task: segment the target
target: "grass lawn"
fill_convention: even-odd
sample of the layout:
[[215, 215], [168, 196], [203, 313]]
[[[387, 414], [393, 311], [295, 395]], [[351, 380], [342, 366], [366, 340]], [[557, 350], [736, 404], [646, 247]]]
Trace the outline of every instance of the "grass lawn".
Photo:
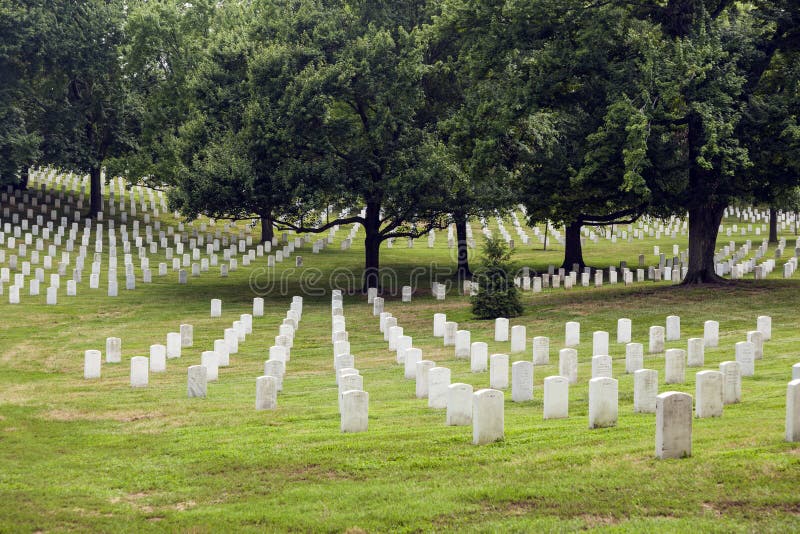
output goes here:
[[[211, 272], [178, 286], [175, 272], [126, 292], [122, 276], [119, 298], [106, 297], [104, 275], [100, 290], [89, 290], [86, 270], [77, 297], [67, 297], [62, 283], [57, 306], [45, 306], [45, 296], [29, 297], [24, 289], [20, 305], [9, 305], [6, 292], [0, 300], [0, 531], [364, 531], [532, 531], [598, 528], [644, 531], [796, 531], [800, 529], [800, 445], [784, 442], [785, 395], [793, 364], [800, 361], [798, 318], [800, 281], [780, 279], [780, 264], [768, 281], [745, 280], [722, 288], [680, 288], [667, 282], [524, 293], [525, 314], [510, 323], [527, 325], [527, 352], [511, 355], [511, 361], [531, 358], [530, 337], [542, 335], [551, 337], [550, 364], [535, 367], [533, 402], [512, 403], [510, 390], [505, 392], [505, 440], [488, 446], [471, 445], [472, 427], [446, 427], [444, 410], [429, 410], [388, 349], [365, 297], [347, 294], [344, 305], [352, 351], [370, 397], [368, 433], [340, 434], [333, 366], [329, 282], [359, 267], [363, 250], [357, 238], [351, 251], [338, 250], [345, 228], [329, 249], [316, 256], [305, 246], [303, 269], [287, 261], [267, 276], [284, 282], [270, 285], [265, 316], [254, 319], [254, 330], [203, 399], [186, 399], [187, 371], [240, 314], [252, 312], [251, 276], [266, 265], [265, 257], [223, 279]], [[745, 339], [759, 315], [771, 315], [774, 331], [752, 378], [743, 378], [743, 403], [725, 406], [723, 418], [694, 420], [693, 456], [684, 460], [654, 460], [655, 415], [633, 413], [633, 377], [624, 373], [624, 346], [615, 343], [617, 318], [628, 317], [633, 321], [633, 340], [647, 345], [648, 329], [673, 314], [681, 316], [682, 340], [666, 343], [667, 348], [685, 348], [688, 337], [702, 337], [704, 320], [720, 321], [720, 347], [706, 350], [704, 369], [718, 369], [720, 362], [734, 359], [734, 343]], [[418, 277], [413, 304], [401, 304], [399, 294], [387, 296], [386, 306], [426, 358], [452, 370], [452, 381], [488, 388], [488, 373], [471, 374], [468, 361], [454, 359], [454, 350], [432, 336], [432, 314], [442, 312], [472, 334], [472, 341], [487, 341], [490, 353], [508, 353], [511, 344], [493, 342], [494, 322], [472, 320], [468, 298], [450, 292], [445, 302], [433, 301], [428, 292], [431, 271], [453, 265], [444, 231], [430, 250], [422, 238], [411, 250], [398, 242], [381, 256], [383, 265], [397, 270], [399, 285]], [[304, 294], [304, 310], [276, 411], [255, 412], [255, 383], [294, 294]], [[614, 376], [619, 379], [619, 422], [615, 428], [588, 430], [588, 379], [591, 373], [591, 332], [609, 330]], [[542, 417], [543, 378], [557, 374], [565, 321], [580, 321], [579, 383], [570, 388], [570, 418], [544, 421]], [[167, 373], [151, 374], [148, 388], [129, 387], [129, 357], [148, 354], [150, 344], [161, 343], [184, 322], [194, 325], [194, 346], [167, 363]], [[672, 239], [586, 245], [587, 262], [600, 267], [626, 260], [633, 266], [641, 253], [653, 264], [652, 245], [671, 251]], [[101, 380], [83, 380], [83, 351], [103, 349], [106, 336], [122, 337], [123, 363], [103, 364]], [[665, 387], [663, 355], [645, 355], [645, 367], [659, 370], [660, 388], [695, 393], [694, 368], [687, 369], [687, 383]], [[560, 261], [560, 249], [545, 252], [522, 246], [517, 261], [541, 268]], [[222, 318], [209, 318], [210, 298], [223, 299]], [[674, 242], [686, 247], [685, 235]]]

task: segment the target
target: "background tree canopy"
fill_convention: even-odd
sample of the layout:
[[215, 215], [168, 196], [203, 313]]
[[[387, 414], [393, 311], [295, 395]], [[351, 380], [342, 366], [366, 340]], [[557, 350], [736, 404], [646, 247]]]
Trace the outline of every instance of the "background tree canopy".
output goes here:
[[[253, 2], [91, 1], [87, 2], [9, 0], [0, 7], [0, 181], [24, 188], [29, 165], [51, 164], [91, 175], [91, 217], [99, 211], [101, 171], [170, 190], [171, 205], [188, 217], [260, 218], [265, 240], [276, 227], [320, 232], [336, 224], [359, 222], [365, 229], [365, 287], [376, 286], [381, 241], [397, 237], [418, 237], [429, 229], [456, 222], [459, 245], [459, 275], [467, 276], [465, 220], [523, 205], [531, 222], [550, 221], [566, 227], [564, 267], [584, 264], [580, 243], [581, 226], [630, 222], [642, 215], [689, 214], [690, 244], [687, 283], [718, 282], [713, 261], [717, 230], [724, 208], [737, 200], [789, 206], [795, 197], [800, 173], [798, 110], [800, 78], [800, 8], [795, 1], [670, 0], [663, 2], [587, 2], [576, 0], [526, 0], [501, 4], [484, 0], [406, 1], [399, 2], [258, 0]], [[348, 208], [349, 215], [322, 220], [320, 216]]]

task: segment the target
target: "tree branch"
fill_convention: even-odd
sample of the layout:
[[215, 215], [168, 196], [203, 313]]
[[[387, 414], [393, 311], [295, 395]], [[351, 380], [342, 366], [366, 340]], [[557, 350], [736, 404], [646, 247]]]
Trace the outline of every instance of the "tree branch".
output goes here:
[[363, 224], [366, 222], [365, 219], [359, 216], [354, 216], [352, 217], [340, 218], [326, 223], [321, 226], [315, 227], [309, 227], [301, 225], [297, 225], [289, 222], [277, 219], [273, 221], [274, 226], [279, 230], [284, 230], [288, 229], [293, 230], [299, 233], [320, 233], [334, 226], [357, 223]]
[[[583, 214], [579, 216], [578, 220], [584, 224], [597, 225], [624, 224], [631, 224], [637, 220], [644, 212], [645, 206], [641, 205], [636, 207], [617, 211], [606, 215], [591, 215]], [[626, 217], [628, 219], [622, 219]]]

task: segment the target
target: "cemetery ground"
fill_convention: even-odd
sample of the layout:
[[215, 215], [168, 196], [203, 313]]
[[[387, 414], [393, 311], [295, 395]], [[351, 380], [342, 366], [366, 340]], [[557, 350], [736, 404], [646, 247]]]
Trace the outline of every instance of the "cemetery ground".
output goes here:
[[[343, 297], [349, 340], [369, 398], [369, 431], [341, 434], [332, 361], [330, 293], [301, 292], [302, 270], [318, 269], [323, 278], [314, 287], [323, 289], [336, 269], [359, 272], [363, 250], [356, 239], [352, 250], [342, 251], [335, 245], [315, 256], [304, 246], [304, 269], [284, 261], [269, 276], [288, 279], [285, 292], [276, 287], [265, 298], [265, 316], [254, 318], [253, 330], [215, 382], [209, 382], [207, 399], [187, 398], [187, 371], [239, 315], [252, 312], [251, 274], [266, 258], [220, 279], [218, 272], [190, 278], [188, 285], [178, 285], [176, 271], [113, 297], [82, 282], [77, 297], [59, 296], [58, 306], [46, 306], [44, 296], [22, 296], [22, 305], [10, 305], [4, 294], [0, 307], [0, 531], [112, 531], [193, 530], [319, 531], [568, 530], [601, 527], [649, 531], [797, 531], [800, 527], [800, 446], [784, 441], [786, 385], [798, 360], [800, 283], [797, 279], [744, 280], [720, 288], [683, 288], [666, 282], [524, 292], [525, 314], [509, 322], [527, 327], [526, 352], [510, 355], [510, 361], [531, 360], [531, 337], [550, 336], [550, 364], [535, 366], [533, 402], [514, 403], [505, 390], [505, 440], [485, 446], [472, 446], [472, 427], [445, 426], [445, 411], [429, 409], [389, 350], [364, 295], [353, 294]], [[742, 403], [725, 406], [722, 418], [693, 419], [693, 456], [678, 460], [654, 459], [655, 415], [633, 412], [633, 375], [624, 374], [624, 344], [615, 343], [617, 318], [630, 317], [634, 341], [645, 344], [644, 367], [659, 370], [659, 389], [695, 393], [695, 368], [687, 368], [685, 384], [664, 385], [664, 354], [646, 354], [649, 326], [664, 325], [667, 315], [681, 316], [681, 340], [666, 342], [666, 348], [685, 348], [688, 337], [702, 337], [705, 320], [720, 321], [720, 346], [705, 349], [705, 369], [718, 369], [720, 362], [734, 359], [734, 343], [745, 339], [760, 314], [772, 316], [772, 333], [753, 377], [742, 378]], [[473, 320], [468, 299], [451, 288], [445, 301], [433, 301], [426, 283], [420, 283], [412, 303], [401, 303], [400, 294], [386, 296], [386, 306], [426, 358], [452, 370], [452, 381], [488, 388], [488, 373], [471, 373], [469, 360], [455, 360], [453, 349], [431, 334], [433, 313], [445, 313], [476, 340], [488, 342], [490, 354], [511, 352], [509, 342], [494, 342], [494, 322]], [[255, 383], [293, 295], [304, 295], [304, 307], [276, 410], [255, 411]], [[588, 380], [591, 375], [592, 331], [609, 331], [614, 377], [619, 380], [619, 419], [616, 427], [588, 430]], [[557, 374], [566, 321], [580, 321], [578, 383], [569, 387], [569, 419], [542, 420], [543, 378]], [[184, 348], [180, 359], [168, 359], [165, 373], [150, 373], [148, 387], [130, 388], [130, 357], [141, 356], [184, 323], [194, 325], [193, 348]], [[419, 266], [453, 264], [443, 236], [434, 249], [398, 247], [383, 251], [382, 265], [396, 269], [402, 286]], [[601, 267], [627, 260], [630, 265], [656, 242], [587, 246], [586, 262]], [[103, 349], [109, 336], [122, 338], [122, 364], [103, 364], [100, 380], [83, 379], [84, 350]], [[514, 259], [541, 269], [559, 260], [561, 250], [542, 252], [526, 247]], [[222, 299], [222, 318], [209, 317], [210, 299]]]

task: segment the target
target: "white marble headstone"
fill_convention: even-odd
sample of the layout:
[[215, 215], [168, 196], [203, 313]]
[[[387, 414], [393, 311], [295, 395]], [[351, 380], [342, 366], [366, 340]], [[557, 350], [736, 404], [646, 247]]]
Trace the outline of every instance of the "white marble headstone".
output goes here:
[[422, 361], [422, 351], [418, 348], [411, 348], [406, 350], [404, 366], [404, 378], [411, 380], [416, 380], [416, 370], [417, 362]]
[[479, 445], [486, 444], [501, 440], [504, 438], [504, 411], [503, 392], [493, 389], [481, 389], [473, 394], [473, 418], [472, 422], [473, 426], [473, 445]]
[[533, 353], [533, 365], [549, 365], [549, 353], [550, 345], [549, 338], [544, 336], [537, 336], [532, 339]]
[[207, 395], [207, 377], [206, 368], [200, 365], [189, 366], [188, 370], [187, 393], [189, 398], [205, 398]]
[[704, 350], [705, 344], [703, 338], [689, 338], [687, 342], [688, 346], [687, 357], [687, 367], [704, 367]]
[[562, 376], [549, 376], [544, 379], [544, 398], [543, 415], [544, 419], [549, 419], [564, 418], [568, 417], [569, 405], [569, 383], [568, 379]]
[[733, 361], [720, 362], [720, 370], [723, 375], [723, 404], [731, 404], [741, 402], [741, 371], [739, 362]]
[[658, 394], [658, 374], [657, 370], [641, 369], [634, 372], [634, 412], [639, 413], [654, 413], [656, 409], [656, 398]]
[[604, 331], [594, 331], [593, 334], [593, 347], [592, 356], [603, 355], [609, 355], [609, 336], [608, 332]]
[[688, 394], [679, 392], [669, 391], [658, 395], [656, 403], [656, 439], [655, 454], [658, 459], [677, 458], [691, 457], [692, 443], [692, 397]]
[[618, 381], [612, 378], [607, 378], [594, 378], [589, 381], [589, 428], [596, 428], [616, 426], [618, 414]]
[[668, 349], [665, 353], [665, 384], [681, 384], [685, 383], [686, 353], [683, 349]]
[[680, 317], [675, 315], [671, 315], [666, 318], [666, 341], [675, 341], [680, 340], [681, 334]]
[[131, 387], [145, 387], [148, 385], [149, 371], [149, 361], [147, 357], [141, 356], [131, 357], [130, 382]]
[[532, 362], [528, 361], [518, 361], [513, 363], [511, 367], [512, 383], [512, 402], [524, 402], [533, 400], [534, 372], [534, 367]]
[[559, 375], [564, 377], [568, 380], [570, 384], [577, 384], [578, 372], [577, 361], [578, 357], [577, 350], [570, 348], [566, 348], [559, 351]]
[[201, 354], [201, 365], [207, 368], [207, 381], [215, 381], [218, 379], [219, 359], [218, 354], [214, 351], [203, 351]]
[[509, 357], [505, 354], [494, 354], [490, 356], [490, 387], [493, 389], [504, 389], [508, 388], [509, 362]]
[[448, 387], [446, 423], [449, 426], [468, 426], [472, 424], [472, 404], [473, 388], [471, 385], [462, 383], [453, 383]]
[[427, 398], [429, 393], [429, 387], [428, 372], [435, 367], [435, 362], [428, 360], [421, 360], [416, 363], [415, 380], [415, 394], [418, 399]]
[[741, 376], [745, 377], [750, 376], [754, 376], [754, 370], [755, 352], [754, 343], [746, 342], [737, 342], [735, 345], [735, 360], [739, 363]]
[[84, 369], [84, 378], [89, 379], [100, 378], [101, 374], [101, 365], [102, 355], [100, 350], [85, 350]]
[[497, 318], [495, 321], [495, 338], [494, 338], [496, 342], [503, 342], [508, 341], [509, 337], [509, 320], [506, 318]]
[[592, 378], [600, 378], [604, 377], [609, 378], [613, 378], [612, 365], [612, 358], [607, 355], [598, 355], [592, 357]]
[[511, 353], [520, 353], [525, 351], [526, 345], [526, 327], [523, 325], [516, 325], [511, 328]]
[[470, 349], [470, 368], [472, 373], [484, 372], [487, 370], [488, 364], [488, 345], [484, 342], [472, 342]]
[[368, 429], [368, 416], [369, 394], [365, 391], [352, 390], [341, 393], [341, 422], [340, 426], [341, 432], [346, 433], [366, 432]]
[[122, 346], [122, 340], [117, 337], [108, 337], [106, 340], [106, 363], [121, 363]]
[[787, 442], [796, 442], [800, 441], [800, 379], [794, 379], [788, 383], [786, 398], [786, 421], [785, 438]]
[[696, 417], [700, 418], [713, 417], [721, 417], [723, 413], [723, 374], [719, 371], [706, 370], [696, 373], [696, 382], [695, 409]]
[[619, 318], [617, 326], [617, 343], [631, 343], [631, 336], [632, 324], [630, 319], [626, 318]]
[[451, 369], [443, 367], [434, 367], [429, 369], [427, 374], [428, 382], [428, 404], [429, 408], [438, 409], [445, 409], [447, 406], [448, 393], [451, 382]]
[[434, 314], [433, 327], [433, 333], [434, 337], [443, 337], [445, 333], [446, 314], [438, 313]]
[[649, 344], [648, 353], [652, 354], [664, 352], [665, 332], [665, 328], [661, 326], [651, 326], [649, 330]]
[[219, 299], [211, 299], [211, 317], [213, 318], [217, 317], [221, 317], [222, 307], [222, 301]]
[[445, 323], [443, 342], [444, 346], [455, 346], [456, 333], [458, 330], [458, 323], [449, 321]]
[[572, 321], [566, 323], [565, 328], [565, 347], [573, 347], [579, 345], [580, 341], [580, 323]]
[[278, 379], [272, 376], [261, 376], [256, 379], [256, 393], [255, 410], [273, 410], [277, 408], [277, 387]]
[[149, 356], [150, 372], [166, 372], [166, 345], [155, 344], [150, 346]]
[[711, 320], [704, 322], [704, 339], [705, 347], [717, 347], [719, 342], [719, 322]]
[[455, 338], [455, 359], [466, 359], [470, 358], [471, 346], [471, 333], [467, 330], [457, 330]]

